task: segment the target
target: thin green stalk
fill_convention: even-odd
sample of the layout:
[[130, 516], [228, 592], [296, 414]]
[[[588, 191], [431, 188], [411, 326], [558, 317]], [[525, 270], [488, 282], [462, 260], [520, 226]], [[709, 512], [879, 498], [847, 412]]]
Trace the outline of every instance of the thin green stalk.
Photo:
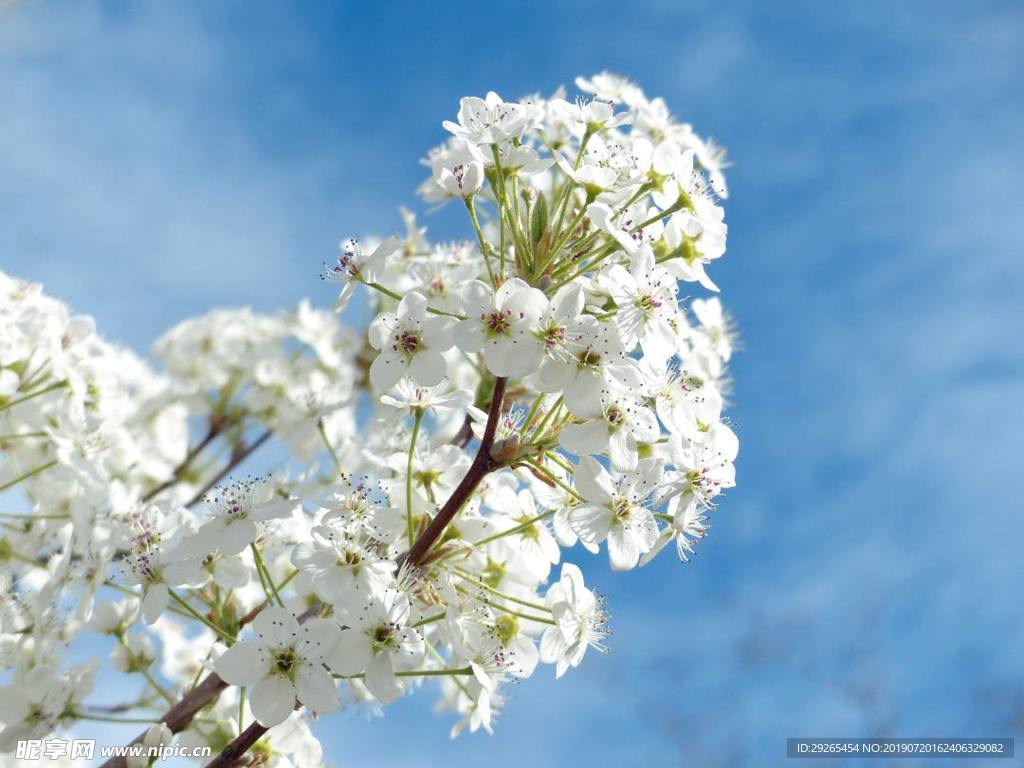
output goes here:
[[564, 398], [565, 397], [560, 395], [551, 408], [547, 410], [539, 425], [537, 427], [532, 433], [528, 442], [533, 444], [546, 426], [552, 416], [562, 405]]
[[0, 517], [16, 520], [24, 520], [28, 521], [33, 520], [62, 519], [70, 519], [70, 514], [38, 514], [28, 513], [24, 514], [8, 513], [0, 513]]
[[466, 207], [475, 231], [491, 284], [496, 287], [497, 283], [493, 270], [488, 252], [488, 248], [481, 229], [476, 212], [474, 198], [465, 199]]
[[580, 267], [568, 277], [563, 279], [553, 287], [548, 289], [550, 293], [554, 293], [563, 286], [568, 284], [580, 276], [593, 269], [610, 255], [616, 251], [618, 247], [618, 243], [614, 242], [607, 245], [603, 250], [598, 252], [590, 261]]
[[499, 238], [500, 242], [499, 263], [499, 275], [501, 280], [504, 281], [505, 275], [505, 263], [506, 259], [505, 246], [505, 232], [504, 217], [501, 212], [507, 207], [507, 197], [505, 185], [504, 173], [501, 165], [500, 156], [497, 145], [492, 143], [492, 152], [495, 163], [495, 168], [496, 176], [500, 184], [501, 192], [500, 196], [496, 195], [498, 199], [499, 211]]
[[[522, 613], [495, 602], [489, 600], [479, 595], [472, 596], [479, 601], [504, 613], [520, 618], [538, 623], [550, 625], [556, 625], [556, 622], [550, 618], [540, 617]], [[457, 589], [465, 594], [469, 594], [467, 590], [457, 587]]]
[[[396, 672], [395, 675], [399, 677], [421, 677], [438, 676], [473, 675], [472, 667], [466, 667], [434, 670], [432, 669], [403, 671]], [[351, 675], [331, 675], [336, 679], [363, 679], [366, 673], [358, 673]]]
[[411, 549], [415, 539], [413, 507], [413, 469], [416, 444], [425, 411], [418, 407], [415, 411], [415, 419], [408, 452], [406, 484], [406, 508], [408, 545]]
[[[404, 297], [392, 290], [387, 288], [376, 282], [366, 282], [365, 285], [395, 300], [400, 301]], [[436, 315], [448, 316], [458, 319], [466, 319], [464, 315], [443, 310], [428, 306], [426, 311]]]
[[500, 591], [477, 578], [472, 574], [456, 566], [454, 570], [461, 578], [501, 598], [533, 609], [551, 613], [551, 608], [547, 606], [516, 597]]
[[238, 733], [240, 736], [244, 729], [243, 725], [244, 713], [244, 705], [246, 698], [245, 696], [246, 692], [246, 686], [241, 686], [238, 705]]
[[153, 724], [159, 722], [159, 718], [155, 716], [150, 718], [138, 718], [118, 717], [79, 712], [75, 712], [71, 715], [80, 720], [113, 723], [138, 724]]
[[537, 522], [546, 519], [554, 514], [554, 510], [548, 510], [510, 529], [487, 537], [478, 541], [470, 543], [472, 547], [480, 547], [499, 539], [520, 533], [528, 529]]
[[[267, 582], [264, 586], [265, 591], [268, 584], [278, 604], [283, 607], [284, 603], [281, 597], [270, 573], [264, 561], [256, 543], [252, 542], [250, 547], [254, 557], [258, 571], [262, 571], [263, 575]], [[270, 593], [267, 593], [268, 602], [274, 603]]]
[[21, 482], [34, 476], [50, 468], [59, 462], [54, 459], [29, 471], [0, 486], [0, 492], [1, 492], [13, 487]]
[[320, 418], [317, 423], [319, 433], [324, 444], [326, 446], [335, 466], [339, 476], [344, 476], [344, 474], [341, 463], [337, 454], [326, 433], [322, 417]]
[[525, 457], [524, 460], [541, 473], [564, 490], [580, 501], [585, 501], [579, 493], [555, 476], [539, 463], [528, 457]]
[[10, 434], [0, 435], [0, 442], [11, 441], [11, 440], [32, 438], [39, 437], [46, 437], [47, 433], [43, 431], [31, 431], [33, 432], [12, 433]]
[[60, 388], [68, 386], [68, 380], [61, 380], [44, 388], [15, 399], [0, 405], [0, 412], [4, 411], [17, 405], [39, 396], [43, 395]]
[[173, 695], [157, 682], [148, 669], [143, 668], [143, 669], [138, 670], [140, 673], [161, 697], [170, 704], [174, 704], [177, 700]]
[[521, 425], [519, 432], [521, 441], [525, 436], [527, 431], [544, 399], [545, 395], [542, 393], [537, 395]]
[[191, 605], [173, 590], [169, 590], [170, 597], [183, 608], [186, 612], [209, 628], [222, 638], [228, 641], [229, 645], [234, 643], [235, 638], [230, 635], [214, 623], [194, 609]]
[[442, 612], [442, 613], [432, 615], [410, 625], [411, 628], [416, 628], [442, 620], [446, 617], [446, 613]]

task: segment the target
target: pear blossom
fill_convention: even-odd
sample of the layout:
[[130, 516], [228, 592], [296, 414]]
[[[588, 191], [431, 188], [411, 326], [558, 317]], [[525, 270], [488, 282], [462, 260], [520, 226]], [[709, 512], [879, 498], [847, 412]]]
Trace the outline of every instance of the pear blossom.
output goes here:
[[291, 714], [297, 700], [323, 714], [337, 710], [340, 705], [333, 680], [323, 665], [325, 657], [332, 652], [339, 635], [336, 623], [326, 619], [313, 619], [302, 624], [286, 609], [271, 606], [263, 610], [253, 622], [256, 639], [236, 642], [217, 659], [215, 666], [218, 675], [228, 684], [250, 687], [250, 702], [256, 719], [264, 726], [271, 727], [285, 721]]
[[639, 342], [645, 355], [655, 363], [667, 361], [676, 351], [674, 327], [679, 317], [676, 301], [676, 283], [665, 269], [655, 265], [654, 253], [649, 246], [643, 245], [633, 254], [631, 266], [628, 272], [622, 265], [613, 265], [601, 280], [618, 307], [616, 320], [625, 349], [633, 349]]
[[450, 168], [442, 168], [438, 182], [450, 196], [467, 199], [473, 197], [480, 189], [484, 180], [483, 165], [477, 161], [469, 161], [464, 163], [460, 163]]
[[635, 362], [628, 356], [615, 325], [606, 321], [595, 324], [590, 335], [582, 337], [570, 356], [550, 356], [545, 359], [537, 378], [538, 389], [545, 392], [562, 392], [569, 409], [577, 416], [583, 418], [596, 416], [602, 412], [602, 393], [613, 387], [627, 390], [640, 388], [641, 381]]
[[372, 283], [377, 281], [384, 269], [386, 260], [401, 247], [401, 240], [394, 235], [383, 240], [367, 255], [363, 251], [357, 239], [351, 238], [341, 244], [341, 253], [335, 266], [329, 268], [325, 266], [322, 279], [342, 283], [342, 289], [333, 307], [335, 312], [341, 312], [346, 308], [354, 292], [355, 287], [358, 282]]
[[628, 570], [636, 566], [641, 555], [653, 548], [659, 534], [653, 513], [645, 503], [657, 486], [660, 463], [654, 459], [640, 460], [637, 469], [615, 479], [593, 457], [584, 457], [575, 474], [577, 487], [586, 502], [571, 513], [570, 520], [579, 537], [593, 545], [607, 540], [610, 563], [614, 570]]
[[351, 675], [365, 672], [365, 685], [378, 700], [386, 704], [402, 695], [405, 686], [396, 673], [413, 669], [423, 659], [424, 641], [419, 631], [409, 626], [411, 606], [405, 594], [388, 589], [378, 598], [371, 601], [348, 619], [349, 625], [340, 632], [336, 646], [326, 661], [332, 670], [339, 675]]
[[455, 343], [466, 353], [483, 352], [488, 369], [497, 376], [522, 377], [539, 368], [544, 352], [542, 341], [535, 334], [540, 317], [547, 307], [547, 300], [542, 292], [531, 287], [519, 278], [511, 278], [496, 291], [480, 281], [470, 282], [463, 291], [464, 308], [468, 316], [455, 327]]
[[[550, 664], [557, 678], [581, 663], [588, 648], [604, 652], [609, 631], [605, 604], [561, 550], [578, 544], [595, 555], [605, 546], [613, 571], [645, 565], [674, 543], [678, 558], [687, 562], [709, 531], [708, 516], [736, 480], [737, 439], [726, 410], [735, 335], [709, 272], [727, 248], [725, 152], [628, 79], [604, 72], [575, 81], [583, 96], [561, 89], [508, 102], [494, 93], [462, 100], [443, 143], [425, 154], [429, 173], [418, 192], [430, 204], [463, 199], [464, 231], [438, 243], [410, 210], [400, 209], [400, 236], [347, 242], [322, 277], [341, 286], [333, 312], [306, 300], [277, 313], [222, 307], [176, 324], [157, 339], [153, 364], [102, 338], [93, 319], [76, 314], [37, 285], [0, 273], [0, 450], [6, 459], [0, 494], [12, 503], [0, 545], [0, 662], [12, 684], [0, 690], [0, 752], [73, 726], [83, 736], [99, 702], [86, 704], [93, 667], [68, 667], [65, 658], [96, 654], [82, 630], [109, 636], [110, 657], [95, 660], [143, 689], [124, 706], [126, 719], [145, 721], [135, 743], [168, 745], [173, 718], [150, 708], [156, 701], [202, 713], [172, 738], [272, 768], [319, 765], [326, 757], [309, 724], [345, 704], [377, 716], [410, 691], [438, 691], [438, 711], [452, 713], [451, 733], [496, 729], [510, 687]], [[338, 316], [359, 290], [377, 316], [358, 332], [345, 328]], [[238, 480], [242, 467], [270, 463], [288, 469]]]
[[607, 617], [604, 611], [603, 601], [584, 585], [583, 575], [578, 566], [566, 562], [562, 567], [560, 580], [549, 588], [546, 597], [547, 603], [552, 606], [555, 624], [544, 631], [540, 646], [540, 657], [546, 663], [556, 664], [556, 677], [560, 678], [569, 668], [579, 666], [588, 647], [592, 647], [604, 654], [608, 650], [602, 641], [608, 636]]
[[229, 485], [217, 488], [203, 499], [211, 517], [182, 548], [182, 553], [199, 554], [204, 555], [217, 550], [226, 555], [236, 555], [252, 543], [258, 535], [258, 522], [286, 517], [296, 505], [293, 500], [279, 496], [273, 482], [261, 477], [234, 481]]
[[189, 535], [187, 529], [180, 529], [174, 533], [174, 518], [166, 514], [157, 506], [151, 506], [130, 517], [129, 524], [132, 533], [126, 552], [121, 561], [122, 577], [127, 584], [142, 586], [141, 612], [147, 624], [155, 622], [167, 607], [170, 600], [170, 589], [176, 586], [201, 584], [207, 577], [201, 570], [201, 561], [196, 556], [182, 553], [181, 548], [183, 537]]
[[640, 445], [654, 443], [660, 434], [655, 413], [627, 394], [620, 395], [608, 393], [603, 397], [601, 417], [568, 425], [560, 433], [560, 445], [576, 455], [592, 455], [607, 452], [613, 467], [620, 471], [629, 471], [637, 468]]
[[373, 385], [380, 390], [386, 391], [395, 385], [403, 376], [408, 375], [420, 385], [429, 387], [439, 384], [445, 375], [446, 367], [442, 352], [452, 345], [450, 318], [435, 316], [427, 317], [427, 301], [422, 294], [411, 292], [402, 299], [395, 313], [385, 313], [378, 317], [370, 327], [369, 342], [380, 352], [371, 364], [370, 375]]
[[484, 99], [473, 97], [466, 97], [461, 100], [458, 115], [458, 123], [446, 120], [441, 124], [448, 131], [474, 145], [498, 144], [520, 136], [530, 127], [531, 113], [524, 104], [503, 101], [495, 92], [489, 92]]

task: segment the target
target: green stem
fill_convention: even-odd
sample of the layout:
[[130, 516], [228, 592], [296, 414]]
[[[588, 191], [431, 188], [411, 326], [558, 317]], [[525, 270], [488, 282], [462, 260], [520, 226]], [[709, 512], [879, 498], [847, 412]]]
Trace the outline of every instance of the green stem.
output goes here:
[[[552, 618], [540, 617], [522, 613], [490, 600], [479, 595], [472, 595], [475, 599], [502, 612], [516, 617], [535, 622], [554, 626], [556, 623]], [[465, 594], [469, 594], [467, 590], [457, 587], [457, 589]]]
[[466, 198], [465, 204], [476, 234], [481, 252], [490, 281], [495, 288], [497, 284], [491, 263], [487, 244], [483, 236], [476, 212], [474, 198]]
[[326, 446], [335, 466], [339, 476], [344, 476], [341, 463], [337, 454], [326, 433], [322, 417], [320, 418], [317, 423], [319, 433], [325, 446]]
[[43, 431], [31, 431], [33, 432], [12, 433], [10, 434], [0, 435], [0, 443], [18, 439], [24, 439], [38, 437], [46, 437], [47, 433]]
[[[394, 291], [385, 287], [378, 283], [374, 282], [366, 282], [365, 285], [395, 300], [400, 301], [403, 297]], [[441, 315], [451, 317], [458, 319], [466, 319], [464, 315], [454, 313], [428, 306], [426, 311], [436, 315]]]
[[15, 399], [0, 405], [0, 413], [21, 403], [50, 392], [54, 390], [68, 386], [68, 380], [62, 380], [44, 388]]
[[0, 513], [0, 517], [16, 520], [24, 520], [28, 521], [35, 520], [60, 519], [70, 519], [70, 514], [38, 514], [28, 513], [24, 514], [6, 513]]
[[480, 580], [470, 573], [457, 567], [453, 569], [461, 578], [501, 598], [533, 609], [551, 613], [551, 608], [544, 605], [519, 598], [502, 592]]
[[471, 547], [480, 547], [499, 539], [520, 533], [528, 529], [537, 522], [541, 521], [553, 515], [555, 510], [548, 510], [510, 529], [471, 543]]
[[0, 486], [0, 492], [1, 492], [13, 487], [21, 482], [34, 476], [57, 464], [58, 460], [54, 459], [51, 461], [39, 466], [8, 482]]
[[[263, 576], [266, 581], [264, 588], [269, 603], [273, 603], [275, 597], [279, 606], [283, 607], [284, 603], [280, 596], [269, 571], [264, 561], [256, 543], [252, 542], [250, 545], [254, 558], [258, 572], [262, 572]], [[268, 585], [273, 594], [273, 598], [267, 590]]]
[[183, 608], [188, 613], [194, 618], [198, 620], [228, 642], [229, 645], [234, 643], [235, 638], [230, 635], [218, 626], [197, 611], [185, 600], [173, 590], [169, 590], [170, 597]]
[[442, 613], [432, 615], [410, 625], [411, 628], [416, 628], [442, 620], [446, 617], [446, 613], [442, 612]]
[[162, 686], [155, 679], [148, 669], [143, 668], [143, 669], [138, 670], [159, 695], [166, 701], [171, 704], [176, 703], [176, 698]]
[[[467, 666], [459, 668], [434, 670], [432, 669], [421, 670], [399, 671], [394, 674], [399, 677], [419, 677], [440, 676], [469, 675], [473, 674], [472, 668]], [[366, 673], [358, 673], [353, 675], [332, 675], [336, 679], [363, 679]]]
[[499, 206], [499, 238], [500, 242], [499, 261], [499, 279], [504, 282], [506, 257], [505, 248], [505, 219], [503, 212], [507, 205], [507, 197], [505, 185], [504, 173], [501, 165], [500, 156], [497, 145], [492, 143], [492, 152], [495, 163], [495, 170], [497, 179], [500, 185], [501, 192], [500, 197], [495, 190]]
[[424, 414], [424, 409], [418, 408], [415, 411], [415, 419], [408, 452], [406, 484], [406, 508], [408, 545], [411, 549], [415, 539], [413, 507], [413, 470], [415, 449]]
[[533, 459], [526, 457], [524, 460], [542, 474], [578, 500], [585, 501], [579, 493], [555, 476], [544, 467]]

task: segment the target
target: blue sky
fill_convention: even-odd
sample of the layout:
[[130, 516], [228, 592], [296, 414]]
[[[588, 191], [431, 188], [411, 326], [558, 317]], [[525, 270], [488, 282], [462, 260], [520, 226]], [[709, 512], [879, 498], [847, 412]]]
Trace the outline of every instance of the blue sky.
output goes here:
[[[447, 740], [448, 721], [432, 715], [430, 690], [400, 704], [382, 721], [347, 712], [318, 728], [335, 765], [550, 765], [589, 759], [594, 765], [776, 764], [790, 735], [1024, 736], [1024, 620], [1020, 608], [1024, 484], [1019, 436], [1024, 428], [1024, 270], [1020, 180], [1024, 175], [1024, 8], [1013, 2], [968, 3], [727, 3], [723, 2], [446, 4], [97, 3], [17, 2], [0, 8], [0, 209], [0, 268], [35, 280], [97, 319], [102, 332], [143, 352], [166, 325], [215, 305], [288, 306], [304, 296], [329, 303], [316, 273], [343, 236], [394, 231], [399, 204], [413, 205], [421, 154], [444, 137], [439, 123], [454, 114], [460, 96], [494, 89], [511, 98], [606, 68], [628, 75], [730, 150], [729, 254], [713, 271], [745, 341], [735, 364], [734, 424], [741, 438], [738, 487], [725, 498], [699, 558], [684, 568], [666, 556], [646, 569], [613, 577], [589, 562], [614, 611], [613, 649], [555, 684], [546, 672], [516, 689], [495, 735]], [[436, 238], [464, 237], [461, 219], [448, 211], [423, 219]]]

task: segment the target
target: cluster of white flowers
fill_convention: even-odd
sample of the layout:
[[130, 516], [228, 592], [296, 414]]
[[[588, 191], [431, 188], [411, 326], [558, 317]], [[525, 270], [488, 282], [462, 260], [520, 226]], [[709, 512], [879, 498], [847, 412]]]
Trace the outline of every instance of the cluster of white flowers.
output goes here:
[[[471, 240], [434, 245], [407, 211], [404, 234], [371, 241], [346, 240], [322, 276], [340, 284], [339, 311], [361, 290], [377, 311], [364, 339], [341, 329], [334, 314], [309, 307], [272, 316], [222, 309], [178, 325], [155, 344], [163, 373], [96, 338], [91, 325], [31, 285], [0, 275], [0, 491], [24, 492], [25, 510], [0, 513], [0, 659], [12, 682], [0, 695], [0, 748], [99, 713], [87, 703], [90, 668], [62, 669], [64, 647], [83, 628], [116, 638], [113, 666], [147, 681], [144, 696], [126, 708], [187, 700], [140, 738], [245, 750], [257, 740], [275, 765], [317, 765], [323, 756], [304, 719], [307, 713], [327, 714], [346, 704], [380, 707], [437, 678], [444, 708], [458, 714], [453, 731], [490, 729], [507, 685], [550, 663], [559, 677], [608, 637], [605, 607], [564, 552], [578, 544], [624, 571], [647, 563], [670, 542], [685, 561], [708, 530], [707, 513], [733, 481], [738, 440], [721, 415], [732, 334], [717, 297], [682, 301], [679, 284], [717, 292], [707, 269], [725, 250], [723, 154], [634, 84], [606, 72], [577, 82], [580, 98], [464, 98], [446, 144], [430, 151], [421, 195], [432, 203], [456, 200], [466, 208]], [[288, 450], [291, 459], [270, 473], [247, 477], [241, 465], [267, 442]]]

